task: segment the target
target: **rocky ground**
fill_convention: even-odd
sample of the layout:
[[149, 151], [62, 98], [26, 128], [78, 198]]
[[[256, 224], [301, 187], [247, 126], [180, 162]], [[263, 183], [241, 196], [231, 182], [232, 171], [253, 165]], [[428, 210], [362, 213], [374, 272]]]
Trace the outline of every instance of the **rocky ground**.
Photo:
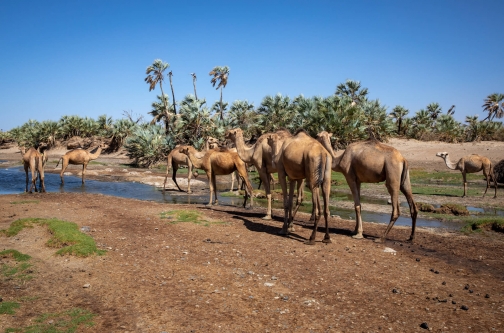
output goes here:
[[[323, 245], [323, 222], [317, 234], [317, 245], [311, 246], [303, 244], [312, 232], [308, 214], [299, 214], [296, 219], [296, 231], [288, 237], [278, 236], [282, 212], [275, 209], [273, 221], [262, 220], [264, 208], [243, 209], [229, 206], [220, 206], [209, 209], [202, 205], [172, 205], [93, 194], [70, 193], [0, 195], [0, 229], [6, 229], [15, 220], [26, 217], [57, 218], [75, 223], [93, 237], [100, 248], [107, 251], [106, 255], [83, 258], [55, 255], [56, 249], [45, 246], [51, 234], [43, 227], [27, 228], [14, 237], [0, 236], [0, 251], [14, 249], [32, 256], [32, 280], [26, 281], [0, 276], [0, 296], [4, 302], [16, 301], [22, 304], [14, 315], [0, 314], [0, 330], [32, 326], [37, 315], [75, 308], [87, 309], [95, 314], [93, 327], [79, 327], [78, 332], [376, 332], [384, 331], [411, 332], [430, 330], [437, 332], [481, 332], [504, 331], [504, 235], [490, 230], [466, 235], [456, 231], [417, 229], [416, 241], [408, 243], [410, 228], [394, 226], [386, 243], [375, 243], [374, 239], [382, 234], [385, 228], [384, 224], [364, 223], [365, 239], [357, 240], [350, 237], [355, 222], [334, 217], [329, 222], [332, 243]], [[473, 152], [487, 155], [495, 162], [503, 158], [504, 143], [450, 144], [396, 140], [389, 142], [401, 151], [413, 168], [444, 170], [443, 160], [434, 156], [437, 151], [450, 151], [454, 159]], [[128, 162], [123, 155], [111, 156], [104, 155], [88, 168], [102, 178], [108, 173], [127, 180], [151, 177], [154, 183], [164, 179], [162, 172], [130, 169], [124, 166]], [[200, 213], [204, 223], [176, 222], [161, 213], [174, 210], [186, 210]], [[21, 156], [12, 149], [0, 150], [0, 159], [16, 163]], [[0, 265], [14, 265], [11, 256], [0, 257]], [[49, 170], [60, 155], [59, 151], [50, 153]], [[72, 166], [68, 171], [76, 174], [80, 167]]]

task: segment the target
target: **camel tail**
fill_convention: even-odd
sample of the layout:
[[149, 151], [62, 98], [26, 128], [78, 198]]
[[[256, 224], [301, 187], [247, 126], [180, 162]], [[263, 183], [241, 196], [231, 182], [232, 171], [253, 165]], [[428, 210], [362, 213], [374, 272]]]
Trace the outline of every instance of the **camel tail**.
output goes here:
[[326, 164], [324, 159], [322, 155], [319, 156], [319, 161], [318, 161], [314, 179], [314, 184], [312, 184], [316, 187], [320, 187], [322, 184], [324, 180], [324, 177], [326, 169]]
[[407, 160], [404, 160], [403, 164], [403, 168], [401, 176], [401, 186], [405, 186], [404, 185], [406, 181], [409, 177], [409, 168]]

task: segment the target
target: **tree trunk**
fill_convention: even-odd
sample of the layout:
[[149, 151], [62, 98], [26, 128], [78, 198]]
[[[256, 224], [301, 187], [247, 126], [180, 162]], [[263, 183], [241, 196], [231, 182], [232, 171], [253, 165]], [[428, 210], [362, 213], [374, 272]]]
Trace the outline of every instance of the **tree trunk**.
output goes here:
[[221, 85], [220, 103], [220, 109], [221, 115], [220, 113], [221, 122], [223, 119], [223, 111], [222, 96], [222, 89], [223, 89]]
[[198, 100], [196, 90], [196, 81], [193, 77], [193, 82], [195, 97], [195, 99]]
[[174, 114], [177, 115], [176, 107], [176, 103], [174, 93], [172, 82], [172, 75], [170, 71], [169, 76], [170, 83], [172, 94], [173, 102]]
[[161, 80], [159, 83], [161, 92], [162, 94], [162, 98], [165, 108], [165, 113], [166, 113], [164, 118], [165, 126], [165, 134], [168, 135], [170, 131], [170, 127], [169, 122], [170, 121], [169, 116], [169, 112], [167, 103], [166, 99], [164, 95], [164, 91], [163, 90]]

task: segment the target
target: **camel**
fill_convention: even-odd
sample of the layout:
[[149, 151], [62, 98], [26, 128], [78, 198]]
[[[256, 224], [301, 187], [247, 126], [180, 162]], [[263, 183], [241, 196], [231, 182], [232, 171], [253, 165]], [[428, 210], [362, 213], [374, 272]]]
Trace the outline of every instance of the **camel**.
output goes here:
[[[284, 223], [280, 233], [286, 235], [293, 231], [292, 224], [293, 219], [292, 208], [294, 189], [294, 184], [296, 181], [298, 188], [302, 185], [302, 180], [308, 179], [309, 186], [312, 192], [312, 201], [315, 214], [313, 231], [309, 239], [306, 244], [311, 245], [315, 245], [315, 239], [318, 223], [322, 214], [320, 207], [320, 201], [319, 188], [323, 189], [322, 190], [324, 205], [323, 213], [325, 221], [325, 235], [322, 242], [327, 243], [331, 243], [328, 226], [329, 206], [329, 198], [330, 190], [332, 157], [320, 143], [308, 135], [304, 130], [300, 130], [294, 136], [285, 139], [280, 146], [281, 141], [276, 133], [268, 134], [268, 143], [272, 149], [271, 155], [277, 168], [279, 182], [281, 186], [284, 199]], [[286, 177], [289, 177], [289, 196], [287, 196], [287, 186]]]
[[[205, 171], [208, 179], [210, 190], [210, 198], [207, 206], [218, 205], [216, 178], [217, 175], [227, 175], [237, 171], [246, 185], [243, 207], [245, 208], [248, 197], [250, 196], [250, 206], [252, 207], [253, 203], [252, 194], [252, 187], [247, 174], [245, 163], [240, 158], [237, 153], [226, 149], [214, 149], [207, 151], [203, 157], [199, 157], [191, 150], [187, 147], [181, 147], [180, 153], [187, 155], [191, 161], [194, 167]], [[213, 195], [215, 195], [215, 201], [213, 201]]]
[[62, 168], [60, 173], [61, 183], [64, 184], [64, 173], [69, 164], [76, 165], [83, 165], [82, 176], [82, 184], [86, 183], [85, 182], [85, 176], [86, 168], [89, 162], [98, 158], [103, 150], [106, 146], [105, 144], [100, 144], [93, 155], [90, 151], [81, 148], [77, 148], [67, 152], [59, 159], [55, 168], [56, 169], [62, 160]]
[[464, 193], [462, 197], [466, 197], [467, 193], [467, 186], [466, 173], [475, 173], [481, 171], [483, 171], [484, 176], [486, 177], [487, 185], [483, 196], [484, 198], [490, 185], [490, 178], [494, 180], [495, 193], [493, 198], [497, 198], [497, 186], [496, 179], [493, 166], [490, 160], [483, 156], [475, 154], [468, 155], [463, 157], [456, 163], [451, 161], [447, 152], [439, 152], [435, 155], [444, 159], [446, 165], [449, 169], [461, 171], [463, 179]]
[[179, 191], [182, 191], [177, 182], [176, 178], [176, 174], [178, 169], [180, 165], [188, 165], [188, 181], [187, 192], [188, 194], [192, 193], [190, 187], [190, 183], [192, 176], [197, 177], [198, 175], [196, 170], [193, 175], [193, 166], [190, 160], [187, 155], [180, 153], [180, 149], [186, 147], [191, 150], [201, 158], [209, 149], [213, 148], [213, 145], [217, 144], [218, 140], [212, 137], [208, 136], [203, 151], [199, 152], [194, 148], [188, 145], [178, 146], [169, 153], [167, 157], [167, 166], [166, 173], [163, 186], [163, 193], [165, 192], [166, 184], [170, 168], [171, 167], [173, 171], [172, 174], [172, 179]]
[[[271, 174], [277, 172], [277, 168], [274, 164], [272, 158], [272, 151], [267, 139], [271, 133], [267, 133], [258, 138], [254, 145], [250, 147], [246, 146], [243, 136], [243, 132], [240, 128], [236, 128], [227, 131], [225, 136], [227, 140], [234, 142], [239, 156], [244, 162], [254, 165], [259, 174], [262, 183], [264, 187], [268, 203], [266, 215], [262, 218], [270, 221], [272, 212], [271, 201], [271, 182], [272, 178]], [[292, 137], [292, 136], [287, 130], [280, 130], [275, 132], [278, 141], [277, 144], [279, 148], [285, 139]], [[298, 199], [302, 193], [302, 185], [300, 188], [301, 193], [298, 192]]]
[[494, 168], [494, 173], [496, 177], [495, 180], [498, 183], [504, 183], [504, 159], [503, 159], [496, 164]]
[[409, 205], [412, 222], [412, 229], [409, 241], [414, 241], [416, 222], [418, 212], [412, 194], [409, 173], [408, 162], [397, 149], [381, 143], [375, 139], [350, 144], [343, 152], [338, 154], [332, 149], [330, 140], [331, 134], [325, 131], [318, 134], [317, 138], [333, 157], [332, 166], [332, 171], [343, 173], [352, 193], [356, 215], [356, 225], [353, 237], [358, 239], [363, 238], [363, 229], [361, 216], [360, 193], [360, 189], [361, 183], [376, 183], [384, 181], [391, 198], [392, 204], [392, 212], [390, 221], [382, 237], [375, 240], [377, 242], [381, 242], [385, 240], [387, 235], [400, 215], [399, 202], [398, 196], [400, 191], [404, 194]]
[[[41, 192], [39, 193], [46, 192], [45, 188], [44, 177], [44, 160], [48, 160], [44, 156], [44, 152], [41, 153], [40, 151], [32, 147], [27, 151], [24, 149], [20, 149], [23, 154], [22, 160], [26, 176], [26, 185], [25, 192], [32, 193], [33, 188], [37, 193], [36, 181], [40, 176], [40, 182], [39, 187]], [[28, 169], [30, 169], [32, 178], [30, 189], [28, 190], [29, 177], [28, 174]]]

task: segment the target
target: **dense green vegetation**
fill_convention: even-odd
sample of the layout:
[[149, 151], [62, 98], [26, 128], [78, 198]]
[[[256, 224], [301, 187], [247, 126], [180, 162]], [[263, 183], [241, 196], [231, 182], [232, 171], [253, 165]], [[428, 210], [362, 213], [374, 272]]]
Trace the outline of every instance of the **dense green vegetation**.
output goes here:
[[[0, 142], [15, 141], [21, 146], [27, 147], [45, 143], [50, 147], [58, 141], [64, 141], [76, 136], [85, 137], [101, 137], [110, 144], [108, 150], [113, 151], [123, 147], [128, 151], [128, 156], [134, 160], [136, 165], [143, 167], [151, 167], [158, 164], [176, 144], [189, 144], [201, 149], [207, 136], [222, 138], [227, 129], [239, 127], [244, 131], [245, 138], [256, 138], [264, 133], [283, 128], [293, 132], [303, 127], [312, 137], [323, 130], [333, 133], [335, 147], [344, 148], [350, 143], [372, 137], [384, 140], [393, 136], [400, 136], [422, 140], [439, 140], [449, 142], [460, 142], [480, 140], [504, 140], [504, 129], [502, 122], [493, 120], [504, 116], [504, 94], [490, 94], [484, 100], [483, 111], [489, 113], [485, 119], [479, 121], [478, 116], [467, 117], [464, 125], [453, 118], [455, 106], [450, 107], [445, 114], [438, 103], [430, 103], [423, 109], [417, 111], [412, 117], [408, 117], [409, 111], [406, 107], [397, 105], [387, 114], [387, 107], [378, 100], [368, 100], [368, 89], [361, 86], [359, 81], [348, 80], [338, 85], [333, 95], [325, 97], [316, 96], [309, 98], [300, 95], [293, 98], [279, 94], [264, 97], [257, 107], [245, 100], [237, 100], [230, 104], [222, 100], [223, 90], [228, 83], [230, 71], [228, 66], [217, 66], [212, 69], [210, 83], [220, 91], [220, 100], [209, 107], [205, 99], [196, 98], [196, 74], [192, 73], [195, 94], [189, 94], [181, 101], [174, 101], [174, 88], [171, 80], [172, 72], [164, 73], [170, 66], [157, 58], [147, 69], [145, 81], [149, 86], [150, 91], [159, 86], [161, 93], [151, 105], [151, 120], [145, 122], [142, 115], [135, 120], [131, 114], [125, 113], [125, 118], [114, 120], [104, 114], [95, 120], [87, 117], [73, 116], [64, 116], [58, 121], [42, 121], [32, 120], [7, 132], [0, 132]], [[162, 84], [166, 75], [170, 79], [172, 101], [164, 92]]]

